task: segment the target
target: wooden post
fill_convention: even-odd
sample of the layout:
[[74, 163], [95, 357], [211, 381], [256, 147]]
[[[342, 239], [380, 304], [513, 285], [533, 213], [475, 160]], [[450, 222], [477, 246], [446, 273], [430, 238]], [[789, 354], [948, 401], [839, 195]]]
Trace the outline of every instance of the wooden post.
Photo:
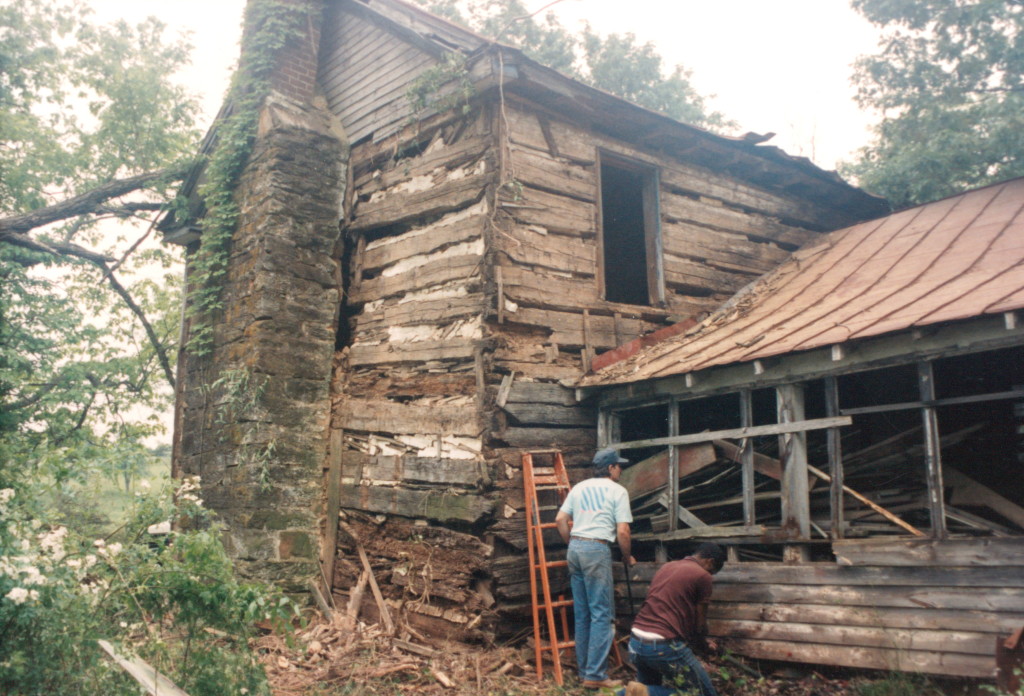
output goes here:
[[[675, 532], [678, 528], [678, 516], [672, 513], [679, 504], [679, 446], [673, 444], [669, 449], [668, 483], [669, 501], [669, 530]], [[668, 415], [669, 437], [679, 436], [679, 414], [678, 401], [674, 397], [666, 404], [669, 411]]]
[[[810, 539], [810, 523], [806, 433], [802, 432], [786, 433], [780, 436], [780, 451], [783, 464], [782, 495], [781, 501], [782, 521], [784, 526], [795, 526], [801, 539]], [[805, 419], [804, 394], [802, 385], [788, 384], [777, 387], [777, 401], [778, 423], [784, 423], [801, 421]], [[804, 560], [806, 556], [806, 548], [796, 551], [789, 551], [787, 546], [787, 560]]]
[[[755, 503], [754, 454], [753, 439], [749, 437], [742, 440], [741, 459], [742, 471], [741, 475], [743, 503], [744, 526], [752, 526], [756, 523]], [[752, 400], [752, 393], [750, 389], [740, 391], [741, 427], [753, 427]]]
[[326, 585], [325, 592], [330, 594], [333, 588], [334, 572], [337, 547], [337, 534], [340, 505], [340, 486], [342, 462], [343, 437], [344, 431], [340, 429], [335, 429], [330, 432], [329, 451], [329, 464], [327, 480], [327, 497], [325, 515], [325, 526], [323, 544], [321, 550], [321, 565]]
[[[843, 487], [844, 483], [840, 432], [838, 428], [828, 428], [827, 433], [828, 454], [831, 472], [830, 495], [831, 521], [831, 536], [835, 539], [840, 539], [844, 537]], [[832, 417], [840, 415], [838, 386], [837, 378], [833, 376], [825, 377], [825, 397], [826, 415]]]
[[[925, 459], [930, 518], [933, 536], [940, 539], [947, 537], [944, 502], [944, 489], [942, 473], [941, 448], [937, 415], [935, 406], [927, 405], [921, 409], [924, 428], [924, 437]], [[921, 401], [927, 403], [935, 400], [934, 378], [931, 361], [923, 361], [918, 363], [919, 388]]]

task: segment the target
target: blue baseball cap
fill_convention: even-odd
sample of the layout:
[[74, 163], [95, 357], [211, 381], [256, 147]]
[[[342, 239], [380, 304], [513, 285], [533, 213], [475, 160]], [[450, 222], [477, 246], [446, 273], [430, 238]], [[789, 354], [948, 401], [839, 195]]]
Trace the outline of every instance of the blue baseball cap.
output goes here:
[[593, 466], [596, 468], [608, 467], [615, 464], [628, 464], [629, 460], [621, 457], [616, 449], [610, 448], [606, 448], [597, 451], [593, 459]]

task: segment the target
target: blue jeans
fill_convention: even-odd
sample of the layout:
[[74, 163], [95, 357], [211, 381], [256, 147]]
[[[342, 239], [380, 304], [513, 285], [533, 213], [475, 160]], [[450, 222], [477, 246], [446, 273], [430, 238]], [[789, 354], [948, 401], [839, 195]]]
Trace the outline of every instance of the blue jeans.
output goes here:
[[[631, 661], [636, 668], [638, 681], [647, 685], [649, 696], [668, 696], [678, 694], [708, 696], [718, 695], [705, 669], [684, 641], [679, 640], [661, 641], [654, 643], [641, 641], [634, 636], [629, 640], [629, 653]], [[664, 686], [662, 682], [667, 682], [669, 686]]]
[[607, 679], [607, 659], [613, 638], [613, 584], [611, 547], [605, 543], [589, 540], [570, 539], [567, 555], [567, 559], [574, 604], [575, 646], [579, 679], [598, 681]]

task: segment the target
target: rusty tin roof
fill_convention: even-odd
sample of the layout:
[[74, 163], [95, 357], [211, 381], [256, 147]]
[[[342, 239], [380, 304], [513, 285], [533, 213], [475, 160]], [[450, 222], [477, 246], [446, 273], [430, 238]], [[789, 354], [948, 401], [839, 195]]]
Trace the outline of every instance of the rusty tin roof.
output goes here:
[[787, 261], [746, 288], [690, 331], [667, 339], [581, 379], [577, 386], [613, 385], [684, 374], [716, 366], [739, 363], [930, 325], [1024, 308], [1024, 181], [1022, 177], [841, 229], [794, 253]]

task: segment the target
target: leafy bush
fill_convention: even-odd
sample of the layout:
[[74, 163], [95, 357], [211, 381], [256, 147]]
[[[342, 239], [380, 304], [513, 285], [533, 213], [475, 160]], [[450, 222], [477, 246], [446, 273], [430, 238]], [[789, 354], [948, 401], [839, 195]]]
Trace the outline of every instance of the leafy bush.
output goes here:
[[[103, 656], [95, 641], [102, 638], [114, 643], [123, 653], [137, 654], [193, 696], [221, 696], [231, 694], [270, 694], [264, 674], [248, 644], [258, 621], [270, 621], [282, 627], [296, 615], [294, 603], [264, 586], [237, 582], [220, 540], [220, 532], [196, 494], [199, 482], [187, 478], [175, 493], [176, 505], [170, 495], [137, 497], [130, 521], [108, 539], [82, 539], [66, 528], [41, 521], [29, 489], [0, 488], [0, 693], [16, 696], [43, 694], [138, 694], [138, 686]], [[180, 531], [158, 540], [146, 532], [149, 525], [170, 519]]]

